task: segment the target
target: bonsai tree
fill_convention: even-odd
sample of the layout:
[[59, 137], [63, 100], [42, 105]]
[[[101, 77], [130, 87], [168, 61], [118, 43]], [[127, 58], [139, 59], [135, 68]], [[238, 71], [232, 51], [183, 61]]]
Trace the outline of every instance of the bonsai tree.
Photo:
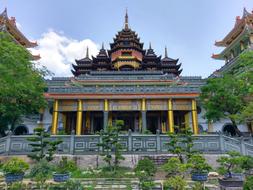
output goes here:
[[185, 163], [182, 164], [179, 158], [175, 157], [171, 157], [173, 158], [168, 159], [167, 163], [165, 163], [162, 167], [162, 168], [166, 173], [167, 171], [168, 176], [170, 177], [178, 175], [179, 176], [184, 176], [185, 173], [189, 167], [189, 164]]
[[72, 172], [77, 169], [77, 167], [75, 163], [71, 160], [68, 160], [67, 157], [62, 157], [62, 158], [57, 164], [55, 168], [55, 173], [53, 174], [54, 180], [54, 181], [59, 182], [67, 181], [70, 177], [69, 173]]
[[2, 168], [4, 172], [4, 173], [9, 174], [24, 174], [29, 168], [29, 164], [27, 163], [23, 160], [19, 158], [14, 157], [12, 158], [5, 163], [3, 164]]
[[168, 135], [170, 139], [168, 145], [168, 149], [170, 153], [176, 154], [179, 159], [181, 163], [184, 163], [184, 156], [185, 154], [187, 158], [190, 158], [193, 153], [197, 151], [194, 151], [193, 148], [193, 143], [194, 137], [192, 136], [193, 134], [190, 128], [184, 128], [186, 129], [182, 129], [180, 133], [168, 133]]
[[253, 166], [253, 157], [251, 156], [243, 156], [243, 161], [242, 159], [241, 167], [244, 171], [246, 175], [252, 175], [253, 173], [252, 174], [253, 170], [252, 172]]
[[194, 154], [188, 161], [189, 164], [191, 169], [191, 173], [207, 173], [212, 169], [210, 165], [207, 163], [205, 158], [200, 154]]
[[48, 161], [49, 161], [53, 160], [53, 156], [56, 150], [57, 150], [57, 146], [62, 142], [61, 140], [57, 140], [55, 141], [49, 140], [50, 134], [47, 133], [44, 128], [40, 127], [38, 127], [34, 129], [34, 131], [35, 137], [29, 137], [27, 140], [31, 142], [29, 145], [32, 146], [32, 153], [28, 155], [31, 159], [33, 159], [37, 161], [42, 161], [40, 160], [45, 159]]
[[[124, 160], [124, 158], [122, 155], [122, 146], [119, 141], [119, 134], [124, 125], [124, 121], [120, 120], [116, 120], [115, 123], [116, 124], [112, 126], [108, 126], [106, 131], [101, 131], [102, 142], [97, 145], [102, 147], [102, 151], [101, 155], [104, 157], [104, 161], [107, 163], [110, 170], [115, 172], [120, 162], [120, 160]], [[114, 161], [112, 164], [112, 159], [114, 155]]]
[[243, 186], [243, 190], [252, 190], [253, 184], [253, 176], [249, 176], [245, 179], [247, 180], [245, 181]]
[[233, 151], [230, 152], [228, 152], [228, 156], [224, 156], [220, 157], [217, 161], [220, 165], [220, 167], [218, 169], [219, 173], [224, 174], [222, 175], [227, 174], [227, 178], [233, 178], [232, 173], [233, 172], [242, 172], [242, 166], [241, 168], [243, 161], [244, 163], [245, 157], [240, 154], [240, 153]]
[[151, 190], [155, 185], [155, 184], [152, 179], [152, 176], [154, 176], [156, 172], [157, 169], [153, 161], [151, 160], [147, 157], [144, 158], [138, 161], [137, 165], [134, 170], [140, 181], [141, 188], [144, 190]]
[[146, 157], [143, 159], [138, 161], [138, 163], [134, 170], [136, 171], [134, 172], [142, 172], [142, 171], [146, 172], [149, 176], [153, 176], [156, 172], [157, 169], [153, 161]]
[[19, 158], [13, 157], [5, 163], [4, 163], [2, 167], [3, 171], [5, 174], [6, 183], [11, 183], [17, 181], [22, 181], [25, 171], [27, 171], [29, 169], [29, 165], [23, 160]]
[[184, 177], [176, 175], [176, 176], [171, 177], [166, 180], [163, 185], [165, 189], [181, 190], [185, 190], [187, 185], [187, 183], [185, 179], [184, 178]]
[[38, 162], [31, 168], [30, 175], [32, 179], [36, 182], [37, 188], [43, 190], [47, 188], [45, 183], [47, 179], [51, 178], [53, 169], [53, 166], [49, 162], [44, 159], [43, 159]]

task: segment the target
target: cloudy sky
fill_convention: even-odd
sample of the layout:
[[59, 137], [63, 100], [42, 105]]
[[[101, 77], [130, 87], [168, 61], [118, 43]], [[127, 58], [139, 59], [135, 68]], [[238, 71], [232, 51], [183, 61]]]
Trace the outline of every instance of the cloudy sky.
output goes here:
[[183, 75], [201, 76], [206, 77], [211, 73], [222, 66], [224, 62], [211, 59], [212, 53], [219, 53], [222, 49], [215, 47], [214, 44], [215, 40], [220, 40], [231, 30], [234, 25], [236, 16], [241, 16], [244, 6], [251, 12], [253, 9], [253, 0], [70, 0], [5, 0], [0, 0], [0, 11], [7, 7], [9, 17], [14, 16], [18, 22], [18, 26], [23, 33], [30, 39], [38, 41], [39, 46], [35, 51], [40, 53], [41, 57], [40, 63], [46, 66], [57, 76], [71, 76], [71, 64], [77, 59], [84, 57], [86, 52], [86, 47], [89, 46], [90, 54], [96, 55], [103, 41], [107, 49], [117, 31], [121, 30], [123, 26], [125, 10], [128, 9], [130, 27], [138, 33], [146, 49], [150, 41], [157, 55], [164, 55], [164, 47], [167, 46], [169, 56], [173, 58], [179, 58], [182, 63]]

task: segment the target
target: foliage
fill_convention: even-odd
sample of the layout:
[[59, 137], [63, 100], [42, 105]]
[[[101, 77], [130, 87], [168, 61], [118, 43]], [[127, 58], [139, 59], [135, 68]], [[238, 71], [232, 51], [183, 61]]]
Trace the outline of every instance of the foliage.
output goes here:
[[194, 138], [192, 135], [193, 134], [190, 128], [184, 128], [186, 129], [182, 129], [180, 133], [168, 133], [168, 135], [170, 139], [168, 145], [169, 152], [170, 152], [177, 155], [180, 160], [181, 163], [184, 163], [184, 159], [183, 155], [186, 155], [187, 158], [190, 158], [193, 153], [197, 151], [192, 150], [193, 146], [193, 142]]
[[144, 159], [139, 160], [135, 169], [135, 172], [139, 172], [142, 171], [146, 172], [149, 176], [153, 176], [156, 172], [157, 169], [153, 161], [148, 158], [149, 157], [145, 157]]
[[234, 75], [224, 75], [223, 77], [217, 78], [211, 78], [207, 80], [207, 84], [201, 88], [201, 93], [200, 97], [202, 101], [203, 106], [206, 111], [204, 117], [206, 117], [210, 122], [217, 121], [223, 118], [231, 119], [230, 120], [237, 133], [240, 134], [240, 133], [236, 126], [237, 124], [237, 114], [239, 114], [243, 108], [245, 102], [243, 98], [247, 93], [245, 82], [241, 79], [234, 80]]
[[230, 119], [237, 133], [240, 135], [240, 133], [236, 126], [236, 124], [242, 121], [252, 121], [252, 105], [253, 83], [253, 51], [248, 51], [241, 54], [239, 58], [235, 67], [233, 68], [223, 76], [219, 78], [211, 78], [207, 80], [207, 84], [201, 88], [202, 93], [200, 97], [202, 101], [203, 106], [206, 111], [205, 117], [211, 122], [220, 120], [221, 118], [225, 118]]
[[100, 169], [92, 169], [84, 170], [78, 169], [72, 172], [71, 175], [74, 178], [131, 178], [135, 177], [135, 173], [133, 172], [129, 172], [131, 171], [130, 168], [120, 167], [118, 167], [116, 171], [111, 171], [111, 168], [107, 167], [104, 167]]
[[204, 185], [200, 182], [195, 182], [193, 186], [192, 185], [192, 190], [208, 190], [208, 189], [206, 186], [204, 189]]
[[163, 170], [167, 172], [168, 176], [182, 175], [182, 177], [187, 170], [189, 166], [187, 165], [189, 164], [182, 164], [179, 158], [175, 157], [171, 157], [173, 158], [168, 159], [167, 163], [165, 163], [162, 167]]
[[[117, 168], [120, 162], [120, 160], [124, 160], [124, 156], [123, 158], [121, 151], [122, 151], [122, 146], [119, 141], [119, 137], [120, 129], [123, 128], [124, 124], [125, 123], [121, 120], [116, 120], [115, 123], [116, 124], [112, 126], [108, 126], [106, 131], [101, 131], [102, 142], [97, 144], [103, 149], [101, 154], [104, 158], [104, 160], [108, 165], [111, 171], [112, 170], [116, 171]], [[112, 159], [114, 155], [114, 161], [112, 164]]]
[[57, 150], [57, 146], [62, 142], [61, 140], [57, 140], [53, 141], [48, 139], [50, 136], [51, 135], [47, 133], [44, 128], [38, 127], [34, 129], [34, 133], [35, 137], [29, 137], [27, 140], [31, 142], [29, 145], [32, 146], [32, 150], [30, 154], [28, 156], [33, 159], [37, 161], [41, 161], [42, 159], [46, 159], [47, 161], [51, 161], [56, 150]]
[[141, 189], [146, 190], [151, 190], [155, 185], [155, 184], [152, 179], [152, 176], [150, 175], [145, 171], [137, 171], [136, 174], [140, 181], [140, 183]]
[[205, 158], [200, 154], [196, 154], [192, 155], [190, 159], [189, 158], [188, 162], [190, 165], [191, 170], [193, 170], [190, 172], [195, 173], [207, 173], [211, 170], [211, 166], [207, 163]]
[[23, 47], [14, 42], [11, 36], [5, 33], [0, 32], [0, 95], [0, 122], [1, 130], [7, 129], [7, 126], [10, 125], [13, 130], [15, 126], [20, 120], [22, 115], [34, 114], [38, 113], [38, 110], [46, 106], [46, 101], [44, 98], [43, 93], [46, 86], [45, 82], [43, 77], [47, 75], [48, 71], [44, 68], [39, 68], [37, 64], [31, 60], [31, 56], [29, 52]]
[[37, 183], [38, 188], [42, 189], [45, 188], [45, 183], [47, 179], [51, 178], [53, 169], [53, 166], [44, 159], [42, 159], [33, 166], [30, 172], [30, 175]]
[[242, 171], [242, 169], [241, 167], [245, 159], [246, 158], [239, 153], [234, 151], [230, 151], [232, 152], [228, 152], [228, 156], [222, 156], [219, 158], [218, 158], [217, 162], [220, 163], [220, 167], [218, 169], [219, 173], [224, 174], [228, 174], [228, 177], [231, 178], [232, 178], [232, 171], [239, 172], [237, 171]]
[[[50, 186], [48, 190], [84, 190], [84, 188], [80, 182], [81, 181], [73, 180], [70, 180], [66, 181], [66, 182], [53, 185], [51, 187]], [[85, 190], [87, 189], [89, 188], [85, 188]]]
[[173, 176], [175, 177], [171, 177], [167, 179], [164, 183], [164, 187], [166, 188], [170, 188], [174, 190], [185, 190], [186, 188], [187, 183], [186, 183], [185, 179], [181, 176]]
[[27, 163], [23, 160], [19, 158], [15, 157], [12, 158], [5, 163], [3, 164], [2, 168], [5, 173], [18, 174], [23, 173], [29, 169], [29, 164]]
[[14, 182], [13, 184], [12, 182], [8, 188], [8, 190], [27, 190], [28, 189], [26, 185], [21, 182]]
[[241, 168], [246, 171], [249, 172], [253, 169], [253, 157], [248, 155], [247, 156], [243, 156], [242, 163], [241, 164]]
[[253, 176], [249, 176], [245, 179], [247, 180], [245, 181], [243, 186], [243, 190], [253, 190]]
[[62, 157], [62, 159], [57, 164], [55, 169], [56, 173], [60, 174], [64, 174], [66, 173], [75, 171], [77, 168], [77, 167], [74, 161], [66, 159], [68, 158], [66, 157]]

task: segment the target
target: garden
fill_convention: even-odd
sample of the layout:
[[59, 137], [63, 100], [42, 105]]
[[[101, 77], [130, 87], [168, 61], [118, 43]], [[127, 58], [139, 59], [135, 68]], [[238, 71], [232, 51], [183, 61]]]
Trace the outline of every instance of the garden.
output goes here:
[[98, 144], [103, 150], [100, 154], [105, 164], [94, 168], [87, 168], [83, 169], [77, 165], [75, 161], [66, 156], [61, 156], [60, 159], [55, 159], [57, 147], [62, 142], [60, 138], [53, 141], [46, 140], [51, 136], [42, 128], [35, 128], [35, 135], [28, 138], [32, 151], [28, 156], [30, 159], [29, 163], [19, 157], [14, 156], [1, 163], [2, 178], [1, 187], [3, 189], [17, 190], [28, 189], [37, 189], [60, 190], [104, 189], [109, 187], [109, 189], [141, 189], [145, 190], [158, 189], [173, 189], [177, 190], [192, 189], [198, 190], [205, 189], [214, 189], [230, 187], [235, 187], [247, 190], [253, 189], [253, 158], [249, 156], [243, 156], [236, 152], [230, 152], [221, 156], [216, 160], [220, 167], [212, 168], [201, 153], [194, 150], [193, 143], [194, 138], [190, 129], [186, 129], [177, 134], [168, 133], [170, 140], [168, 143], [168, 150], [171, 154], [163, 165], [157, 165], [151, 157], [147, 155], [142, 157], [135, 166], [130, 168], [121, 166], [121, 161], [126, 158], [122, 154], [122, 147], [119, 141], [119, 133], [124, 124], [120, 119], [112, 126], [108, 126], [107, 131], [101, 131], [102, 141]]

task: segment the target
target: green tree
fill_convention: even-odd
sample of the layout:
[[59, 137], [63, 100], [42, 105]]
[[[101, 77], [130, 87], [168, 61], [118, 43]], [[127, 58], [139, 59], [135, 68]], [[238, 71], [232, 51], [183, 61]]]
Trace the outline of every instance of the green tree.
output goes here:
[[27, 140], [31, 142], [29, 145], [32, 146], [32, 154], [31, 152], [28, 156], [33, 159], [37, 161], [40, 161], [44, 159], [48, 161], [49, 161], [53, 160], [53, 156], [56, 150], [57, 150], [57, 146], [62, 142], [61, 140], [57, 140], [53, 141], [48, 138], [50, 138], [50, 134], [46, 132], [44, 128], [40, 127], [38, 127], [34, 129], [34, 137], [29, 137]]
[[201, 93], [200, 97], [202, 101], [203, 106], [206, 111], [205, 116], [209, 122], [217, 121], [223, 118], [230, 119], [231, 122], [237, 133], [240, 134], [240, 132], [237, 127], [237, 117], [243, 108], [245, 102], [243, 98], [247, 93], [245, 82], [239, 78], [235, 78], [232, 74], [227, 74], [222, 77], [218, 78], [211, 78], [207, 80], [207, 84], [201, 88]]
[[188, 158], [190, 158], [193, 153], [197, 151], [193, 150], [193, 143], [194, 137], [192, 136], [193, 134], [190, 128], [184, 128], [186, 129], [181, 129], [181, 132], [179, 133], [168, 133], [168, 135], [170, 139], [168, 143], [168, 151], [174, 154], [176, 154], [179, 159], [181, 163], [184, 163], [184, 155]]
[[[112, 172], [112, 170], [116, 171], [116, 169], [118, 166], [120, 162], [120, 160], [124, 160], [124, 158], [122, 155], [122, 146], [119, 141], [119, 135], [120, 131], [123, 127], [124, 126], [124, 122], [121, 120], [117, 120], [116, 119], [115, 124], [116, 125], [108, 126], [106, 131], [101, 131], [102, 142], [97, 144], [99, 145], [98, 146], [102, 147], [102, 151], [101, 155], [104, 157], [104, 161], [108, 164], [108, 166]], [[113, 160], [113, 155], [114, 157], [114, 163]]]
[[43, 96], [43, 94], [45, 87], [45, 83], [43, 78], [48, 72], [43, 68], [38, 68], [36, 64], [31, 60], [31, 56], [27, 50], [23, 47], [15, 43], [11, 37], [7, 33], [0, 32], [0, 99], [0, 128], [2, 132], [6, 129], [9, 124], [13, 129], [16, 123], [20, 121], [21, 116], [31, 114], [38, 113], [38, 110], [46, 105], [46, 102]]

